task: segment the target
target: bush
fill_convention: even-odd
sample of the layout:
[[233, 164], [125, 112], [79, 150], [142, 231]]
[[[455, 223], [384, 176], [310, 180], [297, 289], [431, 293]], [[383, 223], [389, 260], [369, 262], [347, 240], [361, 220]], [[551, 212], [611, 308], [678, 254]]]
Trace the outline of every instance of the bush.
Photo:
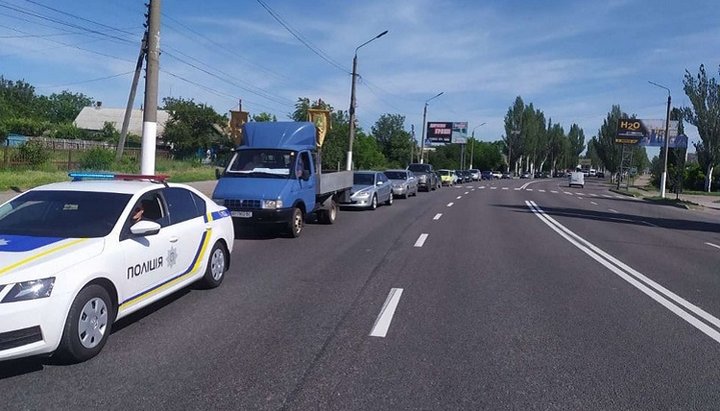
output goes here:
[[109, 170], [113, 164], [115, 154], [113, 150], [98, 147], [86, 151], [81, 158], [79, 165], [82, 169], [91, 170]]
[[50, 137], [60, 139], [80, 139], [84, 140], [89, 138], [89, 133], [85, 130], [77, 128], [74, 124], [70, 123], [56, 124], [50, 132]]
[[20, 145], [17, 151], [13, 156], [13, 161], [25, 163], [31, 167], [38, 167], [48, 162], [52, 153], [39, 141], [33, 140], [29, 140]]
[[4, 127], [8, 133], [15, 133], [27, 136], [42, 136], [51, 126], [49, 122], [36, 120], [27, 118], [12, 118], [4, 121]]

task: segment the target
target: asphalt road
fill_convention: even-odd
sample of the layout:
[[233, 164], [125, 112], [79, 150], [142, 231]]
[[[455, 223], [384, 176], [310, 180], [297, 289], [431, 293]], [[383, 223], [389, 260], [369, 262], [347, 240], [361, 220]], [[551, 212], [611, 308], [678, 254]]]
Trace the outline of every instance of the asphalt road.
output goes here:
[[38, 358], [0, 364], [0, 387], [4, 409], [70, 409], [94, 407], [113, 409], [578, 409], [716, 409], [720, 399], [720, 230], [717, 216], [642, 202], [611, 193], [600, 182], [590, 181], [584, 189], [566, 188], [564, 179], [481, 181], [428, 193], [371, 211], [342, 211], [335, 226], [308, 225], [300, 240], [277, 237], [271, 232], [240, 232], [226, 281], [216, 290], [189, 289], [120, 322], [100, 356], [83, 364], [63, 366]]

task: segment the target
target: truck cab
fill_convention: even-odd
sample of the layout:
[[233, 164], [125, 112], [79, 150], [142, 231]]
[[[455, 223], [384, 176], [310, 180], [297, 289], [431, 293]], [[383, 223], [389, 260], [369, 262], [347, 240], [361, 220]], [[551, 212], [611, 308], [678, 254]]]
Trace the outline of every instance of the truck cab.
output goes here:
[[244, 144], [236, 148], [235, 153], [219, 179], [212, 197], [216, 202], [228, 208], [235, 223], [242, 225], [276, 224], [284, 227], [295, 238], [303, 231], [305, 217], [314, 212], [322, 223], [333, 224], [337, 214], [337, 203], [345, 197], [352, 186], [352, 172], [323, 173], [319, 166], [315, 125], [309, 122], [251, 122], [243, 126]]

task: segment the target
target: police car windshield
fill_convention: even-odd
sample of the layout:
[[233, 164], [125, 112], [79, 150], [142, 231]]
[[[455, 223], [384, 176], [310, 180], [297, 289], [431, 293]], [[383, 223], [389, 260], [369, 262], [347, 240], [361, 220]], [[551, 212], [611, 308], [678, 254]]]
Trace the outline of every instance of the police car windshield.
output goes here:
[[13, 200], [0, 209], [0, 234], [39, 236], [46, 237], [81, 238], [102, 237], [108, 234], [116, 223], [132, 195], [116, 193], [71, 191], [31, 191]]

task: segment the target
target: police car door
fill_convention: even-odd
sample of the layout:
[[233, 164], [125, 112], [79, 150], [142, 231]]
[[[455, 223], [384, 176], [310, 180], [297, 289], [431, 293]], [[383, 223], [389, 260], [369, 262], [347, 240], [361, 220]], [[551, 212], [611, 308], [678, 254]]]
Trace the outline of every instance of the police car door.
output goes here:
[[125, 263], [124, 269], [116, 283], [121, 284], [121, 310], [135, 306], [154, 295], [153, 290], [170, 276], [172, 272], [168, 262], [168, 251], [174, 243], [171, 234], [167, 229], [169, 222], [166, 206], [159, 189], [151, 192], [144, 194], [138, 204], [143, 204], [143, 212], [142, 219], [160, 224], [161, 228], [158, 233], [147, 235], [133, 235], [130, 231], [130, 227], [135, 223], [132, 219], [133, 210], [122, 230], [119, 244]]
[[167, 203], [170, 223], [166, 229], [170, 236], [170, 242], [165, 251], [165, 263], [170, 271], [173, 279], [183, 276], [190, 277], [201, 272], [202, 267], [206, 263], [210, 245], [210, 238], [205, 238], [212, 235], [206, 212], [206, 203], [200, 197], [185, 188], [175, 187], [163, 188], [163, 195]]

